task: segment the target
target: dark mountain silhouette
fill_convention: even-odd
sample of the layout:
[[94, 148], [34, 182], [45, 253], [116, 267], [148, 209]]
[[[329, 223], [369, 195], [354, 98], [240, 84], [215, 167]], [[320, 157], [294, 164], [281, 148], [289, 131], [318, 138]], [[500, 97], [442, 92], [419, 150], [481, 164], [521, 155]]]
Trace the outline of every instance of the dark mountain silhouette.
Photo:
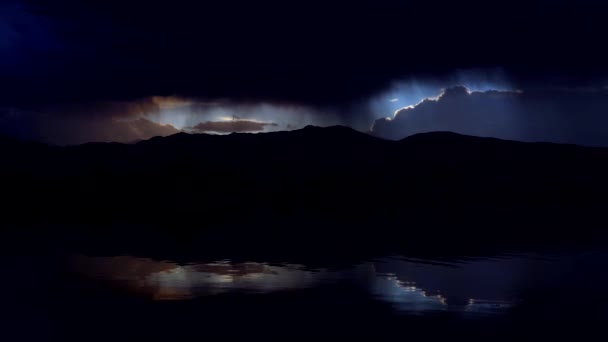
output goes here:
[[600, 243], [605, 235], [601, 218], [608, 203], [608, 149], [544, 143], [525, 143], [467, 136], [446, 132], [420, 134], [398, 141], [387, 141], [344, 127], [309, 127], [300, 130], [258, 134], [205, 135], [181, 133], [131, 144], [93, 143], [69, 147], [57, 147], [8, 139], [1, 139], [4, 225], [16, 226], [67, 227], [126, 233], [135, 226], [175, 237], [180, 241], [209, 241], [210, 246], [224, 246], [219, 241], [241, 250], [290, 244], [289, 250], [341, 251], [361, 249], [373, 250], [374, 246], [420, 249], [481, 248], [480, 241], [489, 246], [507, 245], [511, 248], [568, 243]]

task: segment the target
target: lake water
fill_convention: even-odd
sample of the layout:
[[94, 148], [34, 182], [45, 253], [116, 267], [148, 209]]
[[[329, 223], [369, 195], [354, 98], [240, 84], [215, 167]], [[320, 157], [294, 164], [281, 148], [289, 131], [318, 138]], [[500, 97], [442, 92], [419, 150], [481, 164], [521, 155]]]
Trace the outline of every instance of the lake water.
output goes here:
[[309, 268], [299, 264], [271, 264], [260, 262], [232, 262], [228, 260], [200, 263], [182, 263], [131, 256], [96, 257], [80, 255], [71, 256], [69, 264], [69, 272], [83, 279], [92, 280], [124, 294], [155, 300], [189, 300], [222, 294], [272, 295], [280, 292], [299, 291], [312, 288], [349, 286], [361, 289], [366, 296], [388, 304], [398, 312], [421, 315], [442, 312], [453, 312], [472, 317], [502, 315], [519, 306], [525, 307], [527, 297], [539, 292], [555, 290], [556, 286], [563, 291], [587, 290], [590, 294], [606, 285], [606, 267], [587, 272], [590, 265], [601, 264], [608, 259], [608, 254], [599, 252], [571, 254], [548, 254], [513, 253], [483, 258], [461, 257], [433, 260], [394, 256], [365, 261], [344, 269]]
[[510, 252], [485, 256], [417, 257], [395, 255], [361, 261], [339, 266], [308, 265], [291, 262], [266, 262], [262, 260], [164, 260], [141, 256], [76, 253], [52, 253], [52, 247], [43, 251], [39, 248], [3, 257], [5, 276], [0, 286], [4, 294], [2, 327], [5, 334], [27, 340], [170, 340], [193, 337], [235, 338], [239, 339], [263, 336], [266, 340], [307, 339], [322, 333], [334, 336], [370, 336], [376, 339], [390, 339], [399, 334], [426, 339], [466, 338], [485, 341], [490, 336], [503, 336], [508, 341], [532, 336], [527, 331], [536, 331], [538, 338], [561, 337], [567, 328], [577, 339], [582, 332], [590, 334], [608, 323], [608, 253], [604, 251], [553, 253]]

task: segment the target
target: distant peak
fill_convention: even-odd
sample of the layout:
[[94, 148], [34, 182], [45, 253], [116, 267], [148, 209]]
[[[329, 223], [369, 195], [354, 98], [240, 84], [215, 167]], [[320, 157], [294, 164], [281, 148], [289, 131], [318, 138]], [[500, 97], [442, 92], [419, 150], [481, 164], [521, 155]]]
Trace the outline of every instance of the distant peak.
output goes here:
[[400, 140], [400, 142], [444, 142], [442, 143], [467, 140], [483, 139], [484, 138], [465, 135], [449, 131], [434, 131], [432, 132], [428, 132], [420, 133], [412, 135]]
[[467, 137], [469, 136], [449, 131], [432, 131], [434, 132], [430, 132], [418, 133], [405, 138], [402, 140], [409, 139], [425, 138], [446, 137], [456, 138], [459, 137]]
[[446, 145], [464, 143], [486, 143], [511, 142], [519, 144], [523, 142], [500, 139], [492, 137], [475, 136], [471, 135], [457, 133], [449, 131], [435, 131], [433, 132], [429, 132], [414, 134], [399, 141], [402, 142], [413, 142], [436, 143], [440, 143]]
[[308, 125], [301, 129], [304, 130], [319, 130], [323, 128], [318, 126], [312, 125]]
[[318, 131], [322, 131], [320, 130], [327, 131], [332, 131], [357, 132], [353, 128], [341, 125], [337, 125], [322, 127], [321, 126], [307, 125], [301, 130], [314, 131], [312, 130]]

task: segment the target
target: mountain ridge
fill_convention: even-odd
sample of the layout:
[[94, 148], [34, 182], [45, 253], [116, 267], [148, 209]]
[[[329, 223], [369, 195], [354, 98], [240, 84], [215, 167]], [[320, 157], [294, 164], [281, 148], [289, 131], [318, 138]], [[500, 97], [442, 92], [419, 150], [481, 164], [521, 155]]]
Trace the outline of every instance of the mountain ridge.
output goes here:
[[[12, 224], [76, 225], [81, 226], [145, 225], [187, 239], [193, 234], [212, 241], [238, 235], [245, 241], [257, 241], [265, 245], [274, 239], [298, 236], [302, 246], [315, 245], [320, 241], [347, 242], [354, 247], [376, 242], [384, 244], [414, 242], [440, 236], [432, 245], [424, 244], [425, 248], [447, 248], [477, 240], [514, 246], [547, 240], [569, 241], [574, 239], [601, 240], [608, 235], [601, 223], [608, 204], [608, 150], [567, 145], [526, 143], [474, 137], [442, 132], [413, 136], [400, 141], [382, 140], [348, 128], [321, 128], [309, 127], [298, 131], [231, 135], [180, 134], [155, 138], [134, 144], [90, 144], [67, 147], [11, 149], [11, 154], [3, 153], [4, 162], [0, 172], [6, 202], [3, 221]], [[554, 227], [577, 227], [576, 234]], [[252, 248], [235, 242], [241, 248]], [[501, 241], [493, 239], [498, 233]]]
[[604, 149], [608, 150], [608, 147], [587, 146], [575, 144], [571, 144], [557, 143], [545, 141], [538, 141], [530, 142], [524, 141], [503, 139], [492, 137], [485, 137], [462, 134], [450, 131], [440, 131], [426, 132], [414, 134], [399, 140], [394, 140], [384, 139], [365, 132], [358, 131], [346, 126], [337, 125], [324, 127], [309, 125], [299, 129], [288, 131], [262, 132], [249, 133], [245, 132], [235, 132], [228, 134], [219, 134], [193, 133], [181, 132], [167, 136], [157, 136], [137, 141], [132, 143], [112, 142], [88, 142], [83, 144], [62, 146], [27, 140], [23, 140], [7, 136], [0, 136], [0, 146], [4, 146], [8, 144], [18, 144], [34, 146], [49, 146], [62, 148], [66, 148], [81, 146], [140, 145], [163, 141], [182, 139], [200, 139], [217, 138], [226, 139], [226, 137], [243, 137], [274, 136], [281, 135], [285, 136], [294, 135], [315, 139], [314, 134], [323, 134], [323, 136], [334, 134], [336, 137], [341, 136], [349, 135], [353, 137], [365, 138], [371, 140], [402, 143], [402, 144], [416, 142], [431, 142], [434, 140], [441, 142], [447, 142], [451, 140], [467, 140], [471, 142], [500, 142], [526, 144], [541, 144], [549, 146], [568, 146], [599, 150]]

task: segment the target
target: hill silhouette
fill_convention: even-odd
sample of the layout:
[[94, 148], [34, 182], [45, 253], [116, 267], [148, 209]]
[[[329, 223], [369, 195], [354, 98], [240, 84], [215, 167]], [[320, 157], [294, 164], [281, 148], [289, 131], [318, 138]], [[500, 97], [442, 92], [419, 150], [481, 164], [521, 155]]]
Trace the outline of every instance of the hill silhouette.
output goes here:
[[525, 143], [467, 136], [446, 132], [420, 134], [397, 141], [384, 140], [344, 127], [337, 126], [324, 128], [310, 126], [296, 131], [253, 134], [210, 135], [181, 133], [166, 137], [158, 137], [132, 144], [94, 143], [68, 147], [57, 147], [8, 139], [1, 139], [4, 210], [3, 225], [19, 226], [69, 227], [74, 230], [114, 231], [124, 235], [137, 226], [185, 242], [202, 240], [224, 242], [234, 248], [253, 249], [290, 243], [290, 249], [308, 250], [322, 245], [332, 250], [339, 246], [340, 250], [391, 246], [442, 249], [475, 247], [506, 245], [510, 247], [543, 246], [555, 243], [600, 243], [605, 235], [601, 219], [608, 202], [608, 149], [544, 143]]

